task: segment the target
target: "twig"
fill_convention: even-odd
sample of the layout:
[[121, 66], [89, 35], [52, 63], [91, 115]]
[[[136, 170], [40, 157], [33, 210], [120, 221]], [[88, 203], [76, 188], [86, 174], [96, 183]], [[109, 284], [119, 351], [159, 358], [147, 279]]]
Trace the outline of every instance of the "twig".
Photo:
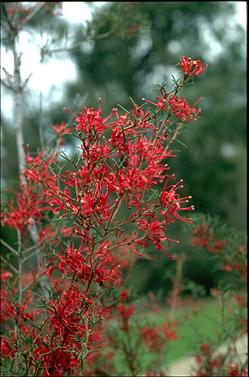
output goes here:
[[27, 15], [27, 17], [22, 20], [22, 26], [28, 23], [33, 18], [45, 7], [47, 3], [45, 2], [41, 2], [43, 3], [38, 3], [33, 9], [31, 13]]
[[13, 253], [14, 253], [15, 256], [18, 256], [18, 252], [7, 243], [3, 240], [1, 239], [0, 238], [0, 242], [9, 250]]
[[7, 82], [2, 79], [0, 79], [1, 84], [6, 88], [14, 92], [15, 92], [15, 91], [14, 87], [6, 83]]
[[15, 274], [18, 274], [18, 272], [16, 268], [8, 261], [1, 255], [0, 257], [4, 263], [8, 265], [12, 270]]
[[98, 40], [106, 38], [110, 36], [111, 32], [108, 32], [101, 34], [94, 37], [90, 37], [83, 40], [79, 42], [74, 45], [69, 47], [65, 47], [54, 49], [45, 49], [45, 47], [42, 51], [42, 54], [43, 56], [47, 54], [47, 55], [51, 55], [56, 53], [67, 52], [71, 52], [81, 47], [82, 43], [91, 41]]
[[5, 18], [6, 16], [7, 24], [9, 25], [10, 31], [13, 31], [11, 32], [16, 33], [16, 29], [10, 20], [9, 17], [5, 4], [3, 2], [2, 7], [2, 8]]
[[21, 304], [22, 300], [22, 275], [23, 263], [22, 258], [21, 241], [21, 234], [20, 230], [17, 230], [18, 248], [18, 284], [18, 303]]

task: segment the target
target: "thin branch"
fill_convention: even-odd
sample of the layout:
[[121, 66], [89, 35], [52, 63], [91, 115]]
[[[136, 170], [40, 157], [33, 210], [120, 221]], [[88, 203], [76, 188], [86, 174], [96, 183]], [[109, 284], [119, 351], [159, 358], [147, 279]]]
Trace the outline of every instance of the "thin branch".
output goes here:
[[8, 261], [1, 255], [0, 257], [4, 263], [8, 265], [12, 271], [16, 274], [18, 274], [18, 272], [16, 268]]
[[28, 283], [26, 283], [28, 284], [24, 286], [23, 289], [24, 292], [28, 289], [35, 283], [37, 283], [37, 279], [40, 278], [41, 274], [42, 273], [37, 273], [33, 278], [33, 280]]
[[37, 248], [36, 246], [34, 252], [22, 258], [24, 259], [22, 260], [24, 264], [27, 260], [28, 260], [35, 255], [36, 257], [37, 255]]
[[5, 18], [6, 16], [7, 23], [9, 26], [10, 30], [14, 33], [16, 33], [16, 29], [10, 20], [9, 17], [5, 4], [3, 2], [2, 7], [3, 11]]
[[43, 103], [42, 102], [43, 98], [42, 97], [42, 92], [40, 89], [39, 98], [39, 124], [38, 126], [39, 130], [40, 144], [42, 151], [44, 147], [44, 141], [42, 125], [43, 125], [42, 122]]
[[23, 266], [22, 255], [22, 251], [21, 247], [22, 245], [21, 234], [20, 230], [17, 230], [18, 246], [18, 252], [19, 256], [18, 261], [18, 303], [21, 304], [22, 302], [22, 280]]
[[22, 20], [22, 26], [26, 24], [30, 21], [45, 7], [47, 3], [45, 2], [41, 2], [43, 3], [38, 3], [33, 9], [31, 13], [28, 15], [27, 16], [27, 17]]
[[18, 256], [18, 252], [7, 243], [3, 240], [1, 239], [0, 238], [0, 242], [9, 250], [13, 253], [14, 253], [15, 256]]
[[56, 53], [65, 52], [71, 52], [81, 47], [82, 43], [91, 41], [98, 40], [106, 38], [110, 36], [111, 32], [108, 32], [101, 34], [94, 37], [90, 37], [84, 40], [79, 42], [74, 45], [69, 47], [65, 47], [54, 49], [44, 49], [42, 53], [44, 55], [51, 55]]
[[8, 84], [1, 78], [0, 81], [3, 86], [8, 89], [14, 92], [15, 92], [15, 88], [12, 86], [11, 86]]
[[27, 252], [31, 252], [32, 251], [38, 247], [40, 247], [40, 246], [42, 242], [43, 241], [39, 241], [34, 244], [36, 245], [31, 246], [24, 250], [23, 251], [23, 255], [27, 253]]
[[23, 89], [27, 86], [28, 82], [31, 77], [33, 73], [30, 73], [23, 83], [22, 87]]

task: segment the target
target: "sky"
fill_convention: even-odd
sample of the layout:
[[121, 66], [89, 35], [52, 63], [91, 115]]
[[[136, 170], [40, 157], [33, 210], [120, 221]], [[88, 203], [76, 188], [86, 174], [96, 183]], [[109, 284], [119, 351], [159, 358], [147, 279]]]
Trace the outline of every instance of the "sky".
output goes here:
[[[77, 77], [77, 72], [73, 61], [64, 54], [59, 54], [48, 60], [48, 62], [40, 64], [40, 50], [39, 46], [43, 45], [45, 41], [44, 37], [38, 37], [36, 45], [28, 33], [22, 33], [20, 37], [20, 44], [23, 54], [22, 58], [21, 73], [24, 80], [27, 77], [32, 73], [28, 86], [29, 90], [34, 93], [32, 106], [39, 108], [40, 94], [41, 92], [44, 103], [48, 101], [59, 102], [62, 96], [63, 90], [63, 86], [65, 82], [74, 81]], [[90, 20], [94, 8], [89, 7], [86, 2], [63, 2], [62, 13], [61, 17], [66, 18], [70, 23], [75, 24], [84, 23], [86, 20]], [[13, 116], [13, 100], [11, 95], [4, 89], [2, 89], [1, 102], [1, 109], [7, 119], [12, 120]], [[236, 18], [246, 31], [247, 25], [247, 20], [246, 1], [233, 2], [237, 11]], [[11, 54], [8, 54], [2, 47], [1, 52], [1, 57], [2, 65], [11, 73], [13, 70], [13, 62]], [[101, 7], [108, 2], [94, 2], [95, 7]], [[47, 83], [53, 83], [50, 85]]]
[[[28, 85], [28, 90], [34, 93], [31, 99], [37, 103], [31, 104], [39, 109], [40, 99], [40, 93], [42, 93], [44, 103], [51, 101], [55, 102], [59, 101], [62, 96], [63, 85], [67, 82], [74, 81], [77, 77], [77, 73], [76, 68], [71, 59], [64, 54], [59, 54], [50, 59], [45, 63], [40, 63], [40, 46], [43, 46], [46, 41], [46, 37], [38, 36], [35, 44], [33, 38], [27, 33], [20, 33], [20, 47], [22, 54], [21, 74], [23, 81], [31, 74]], [[73, 24], [79, 24], [91, 19], [92, 13], [95, 9], [89, 7], [85, 2], [63, 2], [62, 13], [61, 17], [65, 18], [69, 22]], [[1, 111], [8, 120], [13, 121], [13, 100], [12, 95], [5, 88], [1, 88]], [[11, 53], [6, 52], [4, 48], [1, 48], [1, 66], [5, 67], [9, 73], [13, 73], [13, 58]], [[107, 2], [94, 2], [95, 7], [101, 7]], [[51, 99], [51, 88], [52, 90], [53, 98]]]
[[[85, 2], [63, 2], [63, 13], [68, 20], [69, 21], [73, 23], [81, 22], [91, 18], [91, 11]], [[232, 2], [230, 3], [235, 3], [237, 8], [237, 17], [241, 24], [245, 27], [246, 27], [246, 20], [247, 16], [246, 7], [246, 1], [235, 1], [237, 2]], [[97, 6], [102, 6], [107, 3], [105, 2], [95, 2], [94, 4]]]

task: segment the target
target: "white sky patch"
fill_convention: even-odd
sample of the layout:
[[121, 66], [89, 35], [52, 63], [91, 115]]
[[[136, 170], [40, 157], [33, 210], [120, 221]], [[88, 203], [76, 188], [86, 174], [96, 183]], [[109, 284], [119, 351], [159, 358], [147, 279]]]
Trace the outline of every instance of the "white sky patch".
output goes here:
[[[40, 62], [40, 49], [37, 42], [38, 38], [34, 38], [30, 41], [27, 37], [27, 33], [20, 33], [20, 43], [22, 55], [21, 62], [21, 76], [23, 81], [30, 76], [30, 78], [27, 86], [27, 90], [32, 92], [32, 98], [33, 106], [38, 106], [40, 93], [47, 96], [52, 88], [56, 88], [57, 95], [55, 101], [59, 101], [63, 96], [63, 87], [66, 82], [74, 81], [77, 77], [77, 71], [74, 62], [63, 54], [63, 58], [61, 58], [61, 54], [49, 59], [43, 63]], [[3, 88], [1, 99], [1, 107], [5, 117], [9, 120], [13, 120], [13, 103], [7, 103], [9, 102], [13, 102], [13, 95], [7, 90]], [[1, 58], [2, 64], [10, 74], [13, 74], [13, 58], [12, 53], [2, 49], [1, 54]], [[3, 79], [5, 75], [1, 73]], [[37, 99], [37, 103], [33, 102]], [[4, 110], [8, 108], [8, 112]]]
[[87, 20], [90, 20], [92, 16], [92, 12], [86, 2], [63, 2], [62, 11], [62, 15], [66, 18], [68, 22], [73, 23], [81, 23]]
[[[40, 49], [45, 43], [47, 36], [33, 35], [24, 31], [19, 34], [19, 49], [22, 54], [21, 67], [21, 75], [23, 81], [31, 74], [28, 84], [27, 89], [32, 92], [32, 105], [38, 107], [40, 92], [47, 99], [52, 87], [56, 93], [54, 97], [54, 102], [59, 101], [63, 96], [63, 86], [70, 81], [75, 81], [77, 77], [77, 71], [74, 62], [63, 53], [57, 54], [50, 58], [46, 59], [46, 62], [41, 63]], [[91, 19], [92, 13], [94, 9], [89, 7], [86, 2], [63, 2], [62, 15], [69, 23], [83, 23]], [[8, 120], [13, 121], [14, 116], [13, 111], [13, 95], [3, 87], [1, 99], [1, 108], [4, 115]], [[13, 55], [4, 48], [1, 48], [1, 65], [11, 74], [13, 74]], [[97, 7], [101, 6], [107, 2], [98, 2]], [[1, 72], [3, 80], [5, 75]]]
[[239, 2], [234, 2], [236, 11], [236, 17], [238, 21], [245, 30], [247, 30], [247, 2], [245, 1], [241, 1], [243, 2], [237, 1]]

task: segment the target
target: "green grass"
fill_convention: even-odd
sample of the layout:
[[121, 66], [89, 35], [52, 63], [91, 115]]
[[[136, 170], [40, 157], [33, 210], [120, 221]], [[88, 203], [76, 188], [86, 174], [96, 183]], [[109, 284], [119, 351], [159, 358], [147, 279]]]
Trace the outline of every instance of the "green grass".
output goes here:
[[176, 318], [179, 320], [178, 331], [178, 340], [170, 342], [165, 356], [167, 363], [171, 362], [179, 358], [183, 357], [192, 356], [195, 354], [197, 346], [200, 342], [200, 340], [204, 342], [209, 342], [213, 343], [217, 338], [217, 334], [221, 328], [220, 319], [220, 308], [218, 302], [206, 302], [198, 312], [194, 313], [190, 310], [187, 311], [189, 312], [181, 311], [178, 313]]
[[[193, 307], [182, 308], [177, 310], [175, 318], [178, 322], [177, 330], [178, 340], [170, 341], [164, 353], [164, 358], [166, 365], [182, 357], [194, 356], [196, 352], [197, 347], [200, 342], [205, 342], [216, 343], [218, 334], [222, 331], [221, 318], [221, 308], [218, 300], [207, 299], [201, 303], [200, 309], [195, 311]], [[159, 313], [147, 313], [146, 316], [156, 325], [161, 323], [169, 318], [169, 313], [166, 309]], [[230, 319], [226, 323], [226, 327], [235, 325], [234, 320]], [[225, 305], [235, 305], [230, 302]]]
[[[153, 353], [146, 351], [144, 347], [140, 347], [141, 339], [137, 344], [136, 339], [138, 339], [139, 327], [148, 325], [149, 327], [158, 326], [169, 321], [170, 313], [168, 309], [163, 309], [158, 312], [148, 311], [142, 311], [142, 306], [137, 303], [137, 307], [140, 311], [131, 322], [131, 326], [134, 330], [128, 342], [137, 355], [137, 365], [138, 371], [153, 369], [153, 366], [157, 368], [161, 366], [167, 369], [170, 364], [178, 359], [186, 357], [192, 357], [196, 354], [199, 344], [206, 342], [216, 345], [219, 345], [227, 340], [224, 330], [224, 324], [222, 324], [222, 307], [217, 299], [205, 299], [198, 302], [199, 307], [193, 304], [188, 303], [183, 307], [177, 309], [175, 313], [175, 319], [178, 323], [177, 328], [178, 339], [170, 341], [159, 355], [156, 351]], [[236, 327], [236, 320], [234, 316], [236, 312], [236, 304], [232, 299], [227, 298], [224, 309], [225, 319], [225, 329], [231, 329], [233, 334]], [[115, 349], [114, 361], [116, 376], [130, 375], [129, 367], [127, 370], [127, 362], [124, 362], [124, 354], [119, 349]], [[119, 332], [120, 340], [125, 337], [125, 333]]]

